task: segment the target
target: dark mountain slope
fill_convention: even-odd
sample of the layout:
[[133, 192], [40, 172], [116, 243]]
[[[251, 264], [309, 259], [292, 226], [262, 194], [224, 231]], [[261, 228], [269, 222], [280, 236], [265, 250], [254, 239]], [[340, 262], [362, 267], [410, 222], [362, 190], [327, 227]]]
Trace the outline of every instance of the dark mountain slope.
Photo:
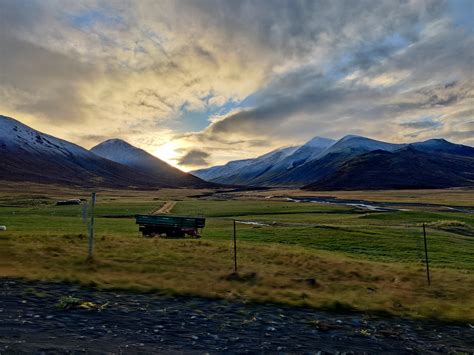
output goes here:
[[291, 154], [278, 162], [268, 169], [262, 174], [252, 180], [252, 184], [259, 185], [274, 185], [277, 178], [283, 176], [320, 154], [331, 146], [335, 141], [325, 138], [319, 137], [315, 137], [301, 146]]
[[338, 190], [395, 189], [442, 188], [474, 185], [474, 155], [470, 156], [457, 155], [441, 152], [435, 154], [423, 152], [410, 146], [394, 152], [390, 152], [378, 150], [355, 157], [344, 163], [335, 171], [319, 178], [314, 182], [304, 187], [304, 189], [315, 190]]
[[272, 176], [272, 180], [264, 184], [267, 186], [302, 186], [308, 184], [308, 182], [314, 181], [326, 175], [334, 172], [344, 163], [352, 157], [351, 152], [344, 152], [330, 153], [319, 159], [315, 159], [293, 169], [283, 172], [276, 176]]
[[422, 152], [435, 154], [440, 153], [445, 153], [457, 155], [470, 157], [474, 157], [474, 148], [467, 146], [459, 144], [455, 144], [445, 140], [446, 139], [432, 139], [422, 142], [412, 143], [408, 145], [417, 150]]
[[294, 147], [288, 147], [286, 148], [278, 149], [257, 158], [246, 164], [243, 168], [239, 169], [233, 173], [213, 180], [213, 182], [240, 185], [238, 184], [247, 185], [255, 185], [254, 180], [265, 174], [269, 170], [288, 155], [293, 153], [298, 148]]
[[184, 172], [170, 165], [156, 157], [139, 148], [135, 147], [120, 139], [112, 139], [101, 143], [90, 150], [93, 153], [101, 157], [129, 167], [137, 171], [154, 177], [161, 182], [171, 186], [204, 187], [209, 187], [211, 184], [200, 179], [200, 178]]
[[17, 181], [25, 181], [48, 184], [52, 183], [83, 186], [98, 186], [118, 188], [130, 187], [137, 188], [175, 187], [177, 184], [171, 184], [166, 181], [162, 181], [157, 177], [137, 171], [126, 166], [100, 157], [79, 146], [40, 132], [29, 127], [12, 118], [0, 116], [0, 180]]
[[402, 148], [403, 145], [394, 144], [382, 142], [359, 136], [349, 135], [344, 137], [324, 150], [314, 155], [303, 164], [295, 168], [280, 172], [279, 175], [272, 176], [265, 184], [271, 186], [302, 186], [334, 172], [343, 164], [353, 158], [368, 152], [381, 149], [391, 151]]

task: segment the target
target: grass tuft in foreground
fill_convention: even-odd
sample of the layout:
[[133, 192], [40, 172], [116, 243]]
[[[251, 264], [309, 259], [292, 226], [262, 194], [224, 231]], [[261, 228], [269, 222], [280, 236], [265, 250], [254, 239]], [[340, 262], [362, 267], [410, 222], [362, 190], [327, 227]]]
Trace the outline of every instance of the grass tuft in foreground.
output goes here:
[[233, 274], [232, 244], [227, 241], [144, 239], [107, 236], [97, 243], [96, 257], [92, 263], [85, 260], [85, 241], [68, 236], [39, 236], [16, 237], [14, 248], [10, 248], [0, 270], [4, 276], [72, 282], [104, 289], [125, 289], [152, 292], [157, 291], [173, 294], [184, 294], [259, 302], [272, 302], [342, 311], [351, 310], [387, 313], [418, 318], [432, 318], [454, 321], [474, 321], [474, 297], [472, 290], [474, 279], [472, 274], [446, 269], [433, 269], [432, 285], [427, 287], [423, 266], [358, 260], [321, 251], [309, 250], [294, 246], [271, 245], [260, 245], [250, 242], [239, 242], [239, 274]]

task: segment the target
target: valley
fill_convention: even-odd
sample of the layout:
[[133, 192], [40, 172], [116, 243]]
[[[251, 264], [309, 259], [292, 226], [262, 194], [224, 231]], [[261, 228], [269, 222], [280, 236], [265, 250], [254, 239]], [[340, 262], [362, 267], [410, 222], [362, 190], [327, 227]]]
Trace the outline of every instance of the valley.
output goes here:
[[[181, 324], [190, 323], [185, 314], [194, 314], [190, 302], [208, 309], [211, 319], [219, 318], [204, 333], [193, 326], [180, 332], [184, 338], [193, 340], [192, 349], [209, 348], [239, 350], [226, 330], [225, 318], [246, 325], [245, 308], [261, 317], [252, 330], [270, 335], [277, 328], [291, 340], [291, 346], [273, 339], [270, 349], [241, 326], [234, 329], [260, 350], [302, 351], [316, 345], [331, 352], [357, 342], [360, 349], [432, 349], [463, 350], [474, 319], [474, 179], [474, 148], [437, 139], [409, 144], [392, 144], [350, 134], [337, 141], [317, 136], [301, 146], [282, 147], [254, 159], [246, 159], [187, 173], [120, 139], [108, 139], [89, 150], [35, 130], [11, 118], [0, 115], [0, 286], [5, 299], [0, 301], [0, 311], [7, 316], [0, 320], [0, 331], [27, 341], [31, 349], [59, 351], [83, 347], [83, 332], [100, 339], [95, 346], [117, 351], [157, 349], [157, 338], [165, 349], [183, 350], [182, 339], [170, 335], [179, 329], [173, 316], [159, 321], [173, 329], [169, 332], [147, 328], [140, 334], [121, 323], [147, 319], [162, 307], [175, 309]], [[206, 228], [186, 231], [200, 239], [143, 238], [135, 219], [136, 214], [161, 214], [165, 228], [176, 228], [169, 235], [185, 235], [176, 223], [192, 216], [205, 216]], [[88, 220], [91, 216], [89, 205], [92, 191], [96, 193], [93, 257], [88, 257]], [[302, 334], [296, 338], [285, 321], [298, 312], [311, 324], [299, 324]], [[44, 342], [44, 334], [51, 334], [56, 322], [69, 325], [69, 340], [51, 335], [53, 340]], [[31, 336], [26, 321], [32, 313], [42, 337]], [[433, 345], [433, 337], [425, 329], [437, 329], [439, 324], [449, 324], [438, 331], [444, 340]], [[67, 300], [76, 302], [69, 316], [56, 308]], [[15, 349], [15, 343], [0, 335], [0, 347]], [[288, 309], [284, 321], [270, 315]], [[340, 339], [326, 347], [326, 334]], [[424, 229], [429, 259], [428, 275], [424, 245]], [[80, 325], [91, 321], [95, 324], [85, 328]], [[107, 334], [96, 331], [96, 326], [107, 330]], [[23, 293], [22, 304], [14, 301]], [[135, 298], [142, 299], [137, 311]], [[118, 310], [106, 309], [111, 302]], [[112, 302], [118, 296], [124, 303]], [[311, 342], [303, 345], [311, 333]]]
[[223, 165], [196, 170], [187, 173], [172, 166], [153, 155], [120, 139], [109, 139], [88, 150], [70, 142], [45, 134], [25, 125], [11, 117], [0, 116], [0, 179], [7, 181], [21, 181], [33, 183], [122, 189], [187, 188], [249, 187], [302, 189], [308, 191], [337, 191], [409, 189], [437, 189], [474, 186], [474, 148], [440, 139], [432, 139], [420, 142], [397, 144], [380, 141], [361, 136], [347, 135], [337, 141], [317, 136], [303, 144], [279, 148], [255, 158], [231, 161]]
[[[69, 142], [40, 132], [10, 117], [0, 115], [0, 180], [15, 182], [25, 182], [41, 184], [54, 184], [64, 186], [76, 186], [87, 187], [147, 189], [162, 187], [189, 187], [194, 188], [215, 186], [194, 176], [181, 171], [175, 168], [146, 152], [120, 140], [106, 141], [105, 152], [103, 144], [99, 154]], [[107, 154], [107, 149], [111, 144], [115, 153], [112, 157]]]
[[[409, 210], [384, 212], [329, 203], [295, 202], [265, 197], [290, 195], [288, 190], [226, 192], [193, 189], [142, 191], [99, 190], [96, 211], [96, 246], [94, 262], [86, 262], [87, 230], [81, 219], [81, 206], [55, 206], [55, 200], [73, 197], [88, 198], [88, 191], [56, 187], [45, 189], [38, 185], [24, 185], [21, 192], [3, 188], [0, 197], [0, 223], [7, 226], [9, 230], [0, 233], [1, 255], [0, 272], [3, 277], [8, 277], [67, 282], [103, 289], [118, 289], [211, 297], [252, 302], [269, 302], [322, 309], [345, 309], [372, 313], [383, 312], [394, 315], [450, 321], [474, 321], [474, 301], [471, 290], [474, 279], [474, 215], [459, 211], [446, 211], [430, 206], [412, 206]], [[207, 222], [200, 240], [185, 239], [179, 240], [142, 238], [132, 216], [139, 213], [150, 213], [171, 200], [176, 201], [170, 213], [178, 215], [205, 215]], [[468, 209], [474, 207], [472, 190], [438, 190], [438, 200], [422, 191], [386, 192], [386, 198], [396, 204], [397, 194], [405, 196], [401, 201], [415, 198], [434, 204], [447, 204]], [[243, 223], [237, 223], [239, 275], [256, 275], [238, 282], [227, 278], [233, 271], [232, 224], [233, 219]], [[422, 223], [426, 223], [432, 280], [431, 287], [426, 284], [423, 248]], [[358, 191], [351, 194], [369, 200], [377, 200], [375, 193]], [[300, 281], [307, 279], [316, 279], [316, 288]]]
[[347, 135], [337, 141], [319, 137], [315, 137], [301, 146], [288, 147], [275, 150], [254, 159], [232, 161], [224, 165], [197, 170], [190, 173], [210, 182], [250, 186], [281, 187], [290, 187], [316, 191], [414, 189], [421, 189], [474, 186], [474, 148], [449, 142], [443, 139], [435, 139], [407, 144], [393, 144], [359, 136]]
[[474, 0], [279, 0], [275, 1], [233, 0], [61, 0], [0, 0], [0, 354], [340, 354], [474, 354]]

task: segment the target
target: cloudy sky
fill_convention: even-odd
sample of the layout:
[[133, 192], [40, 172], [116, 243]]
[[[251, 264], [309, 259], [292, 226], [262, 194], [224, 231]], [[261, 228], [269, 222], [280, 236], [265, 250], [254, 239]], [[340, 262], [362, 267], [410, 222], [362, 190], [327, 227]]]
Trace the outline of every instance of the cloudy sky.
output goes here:
[[88, 148], [108, 138], [122, 138], [179, 167], [188, 170], [258, 155], [280, 146], [299, 144], [315, 136], [339, 138], [347, 134], [357, 134], [395, 142], [405, 142], [440, 137], [459, 143], [474, 145], [474, 1], [410, 0], [307, 0], [196, 0], [182, 1], [84, 0], [0, 0], [0, 114], [13, 117], [44, 132], [75, 142]]

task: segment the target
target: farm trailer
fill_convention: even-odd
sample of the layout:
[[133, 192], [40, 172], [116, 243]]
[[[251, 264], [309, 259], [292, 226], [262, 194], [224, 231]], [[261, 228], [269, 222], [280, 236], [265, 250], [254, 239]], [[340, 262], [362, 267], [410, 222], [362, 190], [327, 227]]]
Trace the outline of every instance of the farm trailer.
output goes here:
[[200, 238], [198, 231], [205, 227], [205, 218], [201, 217], [189, 217], [165, 215], [136, 215], [136, 222], [139, 226], [139, 230], [143, 235], [145, 237], [151, 237], [164, 235], [169, 238], [183, 238], [187, 235], [197, 238]]

